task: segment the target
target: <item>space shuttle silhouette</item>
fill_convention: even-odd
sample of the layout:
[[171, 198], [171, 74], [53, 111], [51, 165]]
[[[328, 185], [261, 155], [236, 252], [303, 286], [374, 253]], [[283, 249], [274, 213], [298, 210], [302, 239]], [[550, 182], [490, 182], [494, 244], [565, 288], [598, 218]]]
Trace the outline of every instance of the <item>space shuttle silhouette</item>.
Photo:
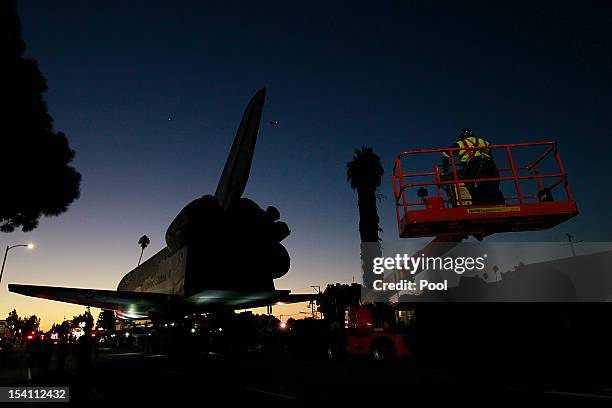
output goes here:
[[167, 246], [124, 276], [121, 280], [116, 291], [78, 288], [9, 284], [9, 291], [29, 296], [101, 308], [115, 311], [119, 317], [131, 319], [144, 318], [153, 315], [167, 315], [241, 309], [284, 303], [292, 303], [313, 300], [317, 296], [312, 294], [291, 294], [289, 290], [275, 290], [274, 280], [286, 274], [290, 266], [289, 254], [280, 242], [290, 234], [289, 228], [280, 219], [280, 212], [272, 206], [264, 210], [254, 202], [242, 196], [248, 181], [266, 95], [265, 89], [261, 89], [252, 97], [245, 110], [214, 195], [205, 195], [192, 201], [182, 209], [168, 227], [165, 237]]

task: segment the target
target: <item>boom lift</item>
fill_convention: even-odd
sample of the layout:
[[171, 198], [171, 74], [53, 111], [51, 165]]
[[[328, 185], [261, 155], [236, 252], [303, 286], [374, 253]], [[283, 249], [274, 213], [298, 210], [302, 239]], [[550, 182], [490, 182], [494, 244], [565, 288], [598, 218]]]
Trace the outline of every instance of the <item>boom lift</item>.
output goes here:
[[[400, 238], [421, 237], [435, 237], [434, 242], [459, 242], [471, 235], [479, 239], [494, 233], [544, 230], [557, 225], [577, 215], [578, 211], [572, 196], [556, 142], [547, 141], [526, 143], [468, 147], [463, 150], [489, 149], [497, 159], [499, 178], [464, 179], [455, 155], [459, 148], [452, 148], [404, 151], [397, 156], [392, 174], [397, 220]], [[499, 205], [473, 205], [465, 184], [498, 180], [506, 203]], [[450, 170], [447, 174], [440, 171], [440, 165], [432, 163], [431, 156], [439, 158], [444, 151], [450, 156]], [[429, 195], [428, 187], [434, 190], [434, 195]]]

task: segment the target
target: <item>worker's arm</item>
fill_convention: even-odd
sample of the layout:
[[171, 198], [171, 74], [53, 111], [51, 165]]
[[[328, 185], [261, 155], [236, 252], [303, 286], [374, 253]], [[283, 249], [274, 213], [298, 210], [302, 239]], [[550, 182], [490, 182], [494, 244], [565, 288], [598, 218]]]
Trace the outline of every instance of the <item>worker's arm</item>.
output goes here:
[[[457, 155], [457, 151], [452, 151], [445, 152], [447, 151], [443, 152], [442, 153], [442, 158], [443, 160], [442, 165], [442, 169], [445, 174], [449, 171], [450, 155], [450, 154]], [[451, 148], [458, 148], [459, 146], [457, 142], [454, 143], [454, 144], [449, 147]]]

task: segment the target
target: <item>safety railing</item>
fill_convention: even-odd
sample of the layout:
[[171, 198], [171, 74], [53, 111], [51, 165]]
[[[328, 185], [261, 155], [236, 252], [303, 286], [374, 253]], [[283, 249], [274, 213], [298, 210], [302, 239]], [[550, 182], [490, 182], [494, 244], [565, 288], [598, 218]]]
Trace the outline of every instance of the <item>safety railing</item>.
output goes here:
[[[503, 194], [506, 203], [511, 202], [525, 203], [542, 201], [542, 192], [550, 193], [562, 184], [566, 200], [573, 200], [564, 167], [560, 157], [556, 142], [547, 141], [512, 144], [505, 144], [459, 148], [457, 147], [437, 149], [414, 150], [401, 152], [396, 158], [392, 173], [392, 178], [398, 223], [411, 211], [425, 208], [428, 204], [423, 195], [430, 197], [428, 192], [422, 194], [422, 188], [435, 187], [436, 197], [444, 203], [444, 208], [471, 205], [460, 192], [465, 183], [476, 183], [490, 181], [499, 181], [508, 191], [507, 184], [512, 183], [511, 194]], [[500, 177], [462, 178], [462, 167], [457, 156], [459, 150], [467, 152], [478, 150], [489, 150], [496, 163], [505, 163], [500, 167], [496, 167]], [[438, 160], [442, 160], [443, 152], [447, 155], [450, 163], [448, 172], [440, 171], [441, 165], [420, 159], [419, 156], [438, 155]], [[535, 193], [529, 193], [526, 184], [534, 184], [536, 188]], [[421, 195], [413, 193], [416, 188], [421, 189]], [[448, 193], [454, 187], [455, 197]], [[516, 150], [521, 150], [520, 158], [517, 158]], [[422, 168], [426, 165], [432, 166], [432, 170]], [[522, 158], [527, 153], [528, 159]], [[418, 197], [418, 201], [413, 200]]]

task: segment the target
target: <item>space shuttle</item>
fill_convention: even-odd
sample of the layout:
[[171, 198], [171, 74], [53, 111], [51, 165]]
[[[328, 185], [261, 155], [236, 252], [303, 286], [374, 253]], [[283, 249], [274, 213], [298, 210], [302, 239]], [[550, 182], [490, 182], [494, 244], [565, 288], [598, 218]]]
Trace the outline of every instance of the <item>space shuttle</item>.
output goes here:
[[315, 294], [293, 294], [288, 290], [275, 290], [274, 280], [286, 274], [290, 266], [290, 255], [281, 243], [290, 233], [288, 226], [280, 220], [280, 212], [274, 207], [261, 208], [254, 202], [242, 196], [248, 180], [265, 99], [265, 87], [253, 96], [245, 110], [214, 195], [205, 195], [192, 201], [179, 212], [166, 231], [165, 239], [167, 246], [124, 276], [115, 291], [109, 290], [16, 284], [9, 284], [9, 291], [28, 296], [112, 310], [119, 318], [131, 319], [242, 309], [315, 300]]

